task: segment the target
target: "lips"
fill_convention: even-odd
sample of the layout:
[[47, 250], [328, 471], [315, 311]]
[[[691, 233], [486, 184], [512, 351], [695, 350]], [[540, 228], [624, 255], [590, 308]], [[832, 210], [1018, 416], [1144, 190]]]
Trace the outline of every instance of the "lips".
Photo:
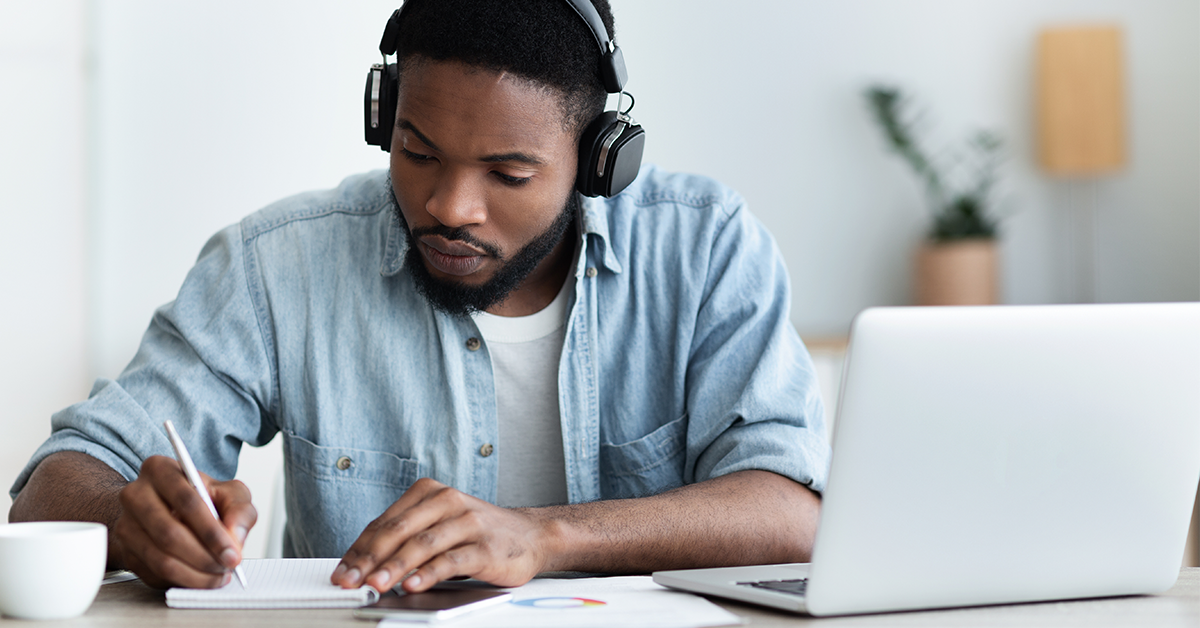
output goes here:
[[448, 240], [439, 236], [424, 236], [418, 239], [418, 246], [423, 256], [432, 268], [443, 273], [454, 276], [466, 276], [476, 271], [484, 261], [486, 253], [462, 242]]

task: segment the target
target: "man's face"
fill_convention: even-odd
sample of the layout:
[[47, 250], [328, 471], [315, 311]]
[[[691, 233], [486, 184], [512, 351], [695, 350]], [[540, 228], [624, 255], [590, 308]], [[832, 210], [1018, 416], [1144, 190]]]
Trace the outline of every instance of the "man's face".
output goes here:
[[511, 290], [547, 274], [543, 262], [561, 241], [575, 214], [576, 138], [565, 129], [559, 95], [522, 79], [456, 63], [423, 60], [409, 65], [403, 71], [391, 147], [391, 176], [394, 195], [410, 236], [409, 264], [420, 288], [440, 308], [459, 313], [485, 308], [504, 299]]

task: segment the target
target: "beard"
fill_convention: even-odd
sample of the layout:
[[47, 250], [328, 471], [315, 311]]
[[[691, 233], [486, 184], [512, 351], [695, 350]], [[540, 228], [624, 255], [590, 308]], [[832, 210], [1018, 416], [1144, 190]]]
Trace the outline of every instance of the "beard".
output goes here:
[[[418, 291], [434, 308], [455, 316], [465, 316], [485, 310], [504, 301], [565, 237], [580, 211], [579, 195], [572, 190], [563, 208], [549, 227], [506, 260], [496, 246], [477, 239], [463, 227], [451, 228], [441, 224], [414, 230], [410, 228], [401, 211], [389, 176], [388, 190], [393, 204], [393, 211], [403, 228], [408, 246], [405, 258], [405, 266], [413, 280]], [[417, 238], [427, 235], [437, 235], [452, 241], [459, 241], [477, 247], [502, 263], [493, 276], [481, 285], [473, 286], [459, 282], [440, 279], [431, 274], [417, 245]]]

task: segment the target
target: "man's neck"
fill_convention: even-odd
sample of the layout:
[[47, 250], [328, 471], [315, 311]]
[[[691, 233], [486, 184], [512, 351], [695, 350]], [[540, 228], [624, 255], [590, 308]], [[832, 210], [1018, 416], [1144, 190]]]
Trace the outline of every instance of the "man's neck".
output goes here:
[[499, 316], [513, 317], [530, 315], [542, 310], [550, 304], [562, 288], [570, 271], [579, 242], [576, 229], [571, 228], [550, 254], [544, 258], [529, 276], [501, 302], [486, 309], [487, 313]]

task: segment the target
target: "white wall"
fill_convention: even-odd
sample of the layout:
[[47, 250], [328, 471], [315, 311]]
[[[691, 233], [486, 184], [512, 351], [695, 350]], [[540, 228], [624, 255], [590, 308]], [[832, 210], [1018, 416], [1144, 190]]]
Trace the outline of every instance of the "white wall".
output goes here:
[[957, 141], [978, 127], [997, 129], [1008, 138], [1010, 155], [1003, 192], [1012, 216], [1003, 223], [1003, 300], [1016, 304], [1067, 301], [1074, 281], [1061, 249], [1070, 241], [1064, 211], [1071, 184], [1050, 180], [1033, 166], [1033, 48], [1036, 31], [1045, 25], [1112, 20], [1125, 28], [1131, 144], [1129, 168], [1100, 184], [1095, 295], [1099, 301], [1200, 300], [1200, 4], [1192, 0], [880, 0], [728, 3], [722, 0], [653, 1], [617, 0], [619, 38], [630, 68], [630, 89], [638, 97], [637, 116], [648, 130], [647, 156], [671, 168], [711, 173], [740, 190], [782, 243], [795, 288], [793, 321], [802, 334], [842, 334], [856, 311], [871, 305], [909, 303], [910, 254], [926, 223], [920, 190], [905, 165], [887, 151], [863, 104], [860, 91], [873, 81], [891, 81], [910, 89], [928, 109], [932, 144]]
[[394, 0], [350, 3], [218, 0], [199, 4], [136, 0], [98, 3], [93, 33], [96, 49], [96, 161], [99, 172], [94, 203], [92, 278], [96, 283], [91, 330], [94, 372], [115, 375], [130, 359], [155, 307], [171, 300], [205, 241], [216, 231], [274, 200], [302, 191], [333, 186], [350, 173], [387, 166], [386, 154], [362, 142], [362, 87], [370, 64], [379, 61], [378, 41]]
[[0, 509], [9, 510], [8, 487], [37, 445], [49, 435], [49, 414], [86, 395], [90, 383], [86, 357], [85, 316], [86, 230], [84, 166], [87, 146], [84, 119], [84, 20], [82, 0], [47, 0], [24, 2], [0, 1], [0, 490]]
[[[1011, 157], [1005, 175], [1004, 298], [1012, 303], [1067, 301], [1071, 278], [1060, 250], [1069, 240], [1063, 205], [1072, 184], [1049, 180], [1032, 166], [1032, 48], [1036, 30], [1044, 24], [1111, 19], [1126, 26], [1130, 84], [1131, 165], [1126, 171], [1101, 183], [1096, 296], [1100, 301], [1200, 299], [1200, 13], [1194, 0], [906, 0], [748, 2], [738, 6], [712, 0], [613, 0], [641, 121], [649, 131], [647, 158], [669, 168], [708, 173], [739, 188], [781, 242], [794, 278], [794, 322], [803, 335], [841, 335], [856, 312], [871, 305], [909, 302], [909, 256], [927, 221], [915, 179], [886, 149], [861, 103], [860, 89], [880, 78], [908, 86], [929, 106], [935, 138], [955, 142], [979, 125], [997, 129], [1009, 138]], [[385, 154], [361, 142], [361, 85], [394, 0], [349, 3], [220, 1], [196, 5], [142, 1], [100, 3], [97, 13], [97, 159], [100, 171], [95, 199], [93, 369], [114, 374], [127, 362], [153, 308], [170, 299], [203, 242], [215, 230], [283, 195], [333, 184], [349, 172], [386, 166]]]
[[[979, 125], [1006, 133], [1012, 150], [1004, 187], [1013, 216], [1005, 222], [1005, 299], [1022, 303], [1063, 301], [1069, 293], [1061, 248], [1067, 239], [1062, 210], [1070, 185], [1045, 179], [1032, 165], [1032, 45], [1037, 27], [1063, 22], [1116, 20], [1126, 27], [1132, 164], [1122, 174], [1100, 183], [1097, 285], [1098, 300], [1194, 300], [1200, 297], [1200, 12], [1195, 0], [872, 0], [816, 1], [613, 0], [638, 106], [634, 113], [649, 131], [648, 158], [669, 168], [708, 173], [740, 189], [781, 242], [794, 279], [794, 322], [803, 335], [839, 335], [863, 306], [908, 302], [908, 257], [925, 221], [917, 183], [885, 149], [861, 102], [860, 90], [872, 80], [893, 80], [915, 91], [933, 114], [935, 137], [953, 141]], [[386, 155], [361, 141], [361, 87], [394, 0], [330, 3], [313, 0], [177, 3], [142, 0], [0, 0], [0, 204], [5, 222], [0, 224], [0, 484], [7, 485], [48, 429], [48, 413], [82, 397], [93, 376], [114, 376], [131, 356], [154, 308], [172, 298], [205, 239], [218, 229], [284, 194], [333, 185], [348, 173], [386, 166]]]

